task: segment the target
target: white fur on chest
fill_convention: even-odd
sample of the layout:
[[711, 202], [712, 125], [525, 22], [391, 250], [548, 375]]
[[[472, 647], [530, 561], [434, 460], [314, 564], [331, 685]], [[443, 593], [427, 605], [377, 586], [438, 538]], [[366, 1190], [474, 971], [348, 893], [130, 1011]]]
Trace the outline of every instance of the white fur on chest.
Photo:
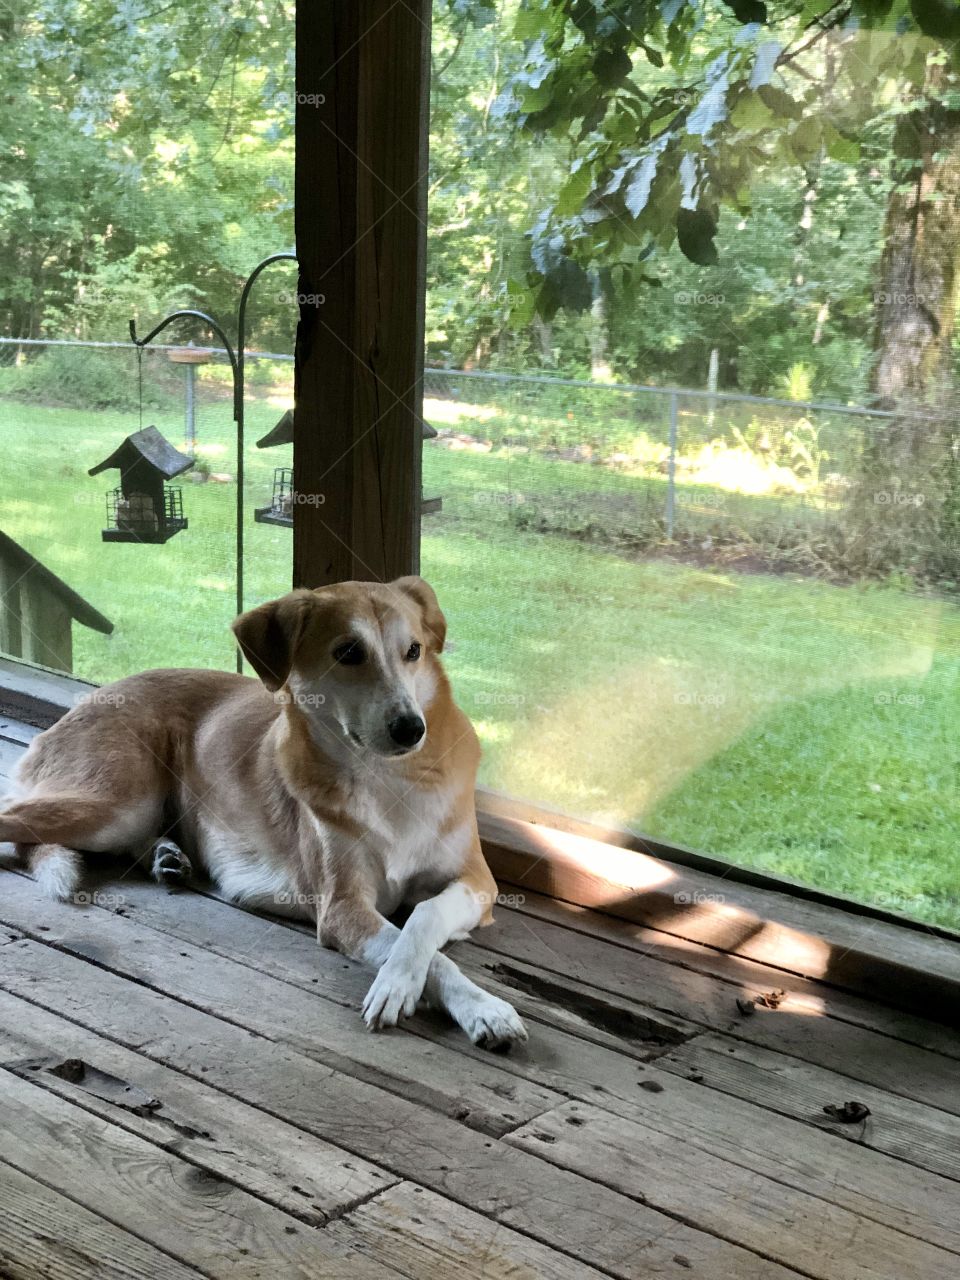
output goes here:
[[422, 789], [396, 779], [379, 779], [364, 788], [351, 815], [364, 829], [363, 845], [375, 871], [382, 878], [378, 891], [378, 908], [387, 914], [403, 902], [414, 902], [435, 892], [460, 875], [470, 846], [473, 832], [473, 817], [468, 814], [450, 828], [450, 817], [457, 799], [457, 789], [452, 786]]

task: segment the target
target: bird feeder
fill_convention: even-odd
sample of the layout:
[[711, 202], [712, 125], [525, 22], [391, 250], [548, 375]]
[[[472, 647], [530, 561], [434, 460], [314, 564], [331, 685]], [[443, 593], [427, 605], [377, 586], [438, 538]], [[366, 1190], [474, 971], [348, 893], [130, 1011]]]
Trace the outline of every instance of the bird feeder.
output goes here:
[[106, 494], [107, 520], [101, 539], [106, 542], [163, 543], [188, 526], [183, 514], [181, 489], [165, 483], [193, 467], [195, 459], [180, 452], [170, 444], [155, 426], [149, 426], [126, 438], [114, 452], [88, 472], [92, 477], [114, 467], [120, 470], [120, 485]]
[[[254, 518], [257, 522], [292, 527], [294, 498], [292, 468], [275, 468], [271, 505], [255, 509]], [[273, 429], [255, 442], [258, 448], [268, 448], [292, 443], [294, 438], [294, 414], [292, 408], [284, 413]], [[437, 513], [442, 507], [442, 497], [421, 500], [421, 514]], [[422, 423], [422, 439], [427, 440], [436, 438], [438, 433], [427, 422]]]
[[293, 468], [279, 467], [274, 470], [271, 506], [254, 509], [254, 518], [258, 522], [288, 527], [293, 526]]
[[[421, 516], [439, 512], [442, 508], [443, 499], [439, 496], [431, 498], [424, 498], [421, 493]], [[438, 431], [423, 419], [422, 424], [422, 441], [432, 440], [438, 438]]]
[[211, 362], [213, 358], [209, 351], [196, 347], [191, 343], [186, 346], [171, 348], [168, 352], [168, 360], [172, 363], [184, 366], [186, 375], [185, 402], [185, 446], [193, 453], [196, 448], [195, 409], [196, 393], [196, 366]]
[[[293, 527], [293, 474], [291, 468], [279, 467], [274, 469], [273, 488], [270, 506], [255, 508], [253, 517], [257, 522], [289, 527]], [[293, 443], [293, 410], [287, 410], [278, 421], [274, 428], [256, 442], [258, 449]]]

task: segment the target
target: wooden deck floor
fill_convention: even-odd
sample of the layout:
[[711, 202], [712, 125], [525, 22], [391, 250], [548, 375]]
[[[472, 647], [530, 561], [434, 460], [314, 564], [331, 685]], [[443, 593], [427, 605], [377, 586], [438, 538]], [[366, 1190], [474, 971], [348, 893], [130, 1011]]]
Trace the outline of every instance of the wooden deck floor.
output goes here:
[[[519, 1005], [531, 1033], [528, 1047], [505, 1058], [483, 1054], [437, 1017], [421, 1013], [401, 1030], [371, 1036], [357, 1012], [369, 979], [355, 965], [317, 947], [309, 931], [248, 914], [201, 893], [173, 893], [132, 875], [101, 882], [85, 906], [52, 904], [4, 857], [0, 885], [0, 1275], [6, 1277], [378, 1277], [577, 1280], [591, 1276], [780, 1280], [799, 1275], [827, 1280], [940, 1280], [960, 1274], [960, 1035], [943, 1027], [765, 965], [533, 894], [453, 953], [468, 973]], [[8, 772], [32, 731], [0, 716], [0, 775]], [[829, 1118], [823, 1107], [850, 1101], [869, 1106], [869, 1118], [848, 1125]], [[741, 1012], [736, 1001], [779, 992], [752, 1013]]]

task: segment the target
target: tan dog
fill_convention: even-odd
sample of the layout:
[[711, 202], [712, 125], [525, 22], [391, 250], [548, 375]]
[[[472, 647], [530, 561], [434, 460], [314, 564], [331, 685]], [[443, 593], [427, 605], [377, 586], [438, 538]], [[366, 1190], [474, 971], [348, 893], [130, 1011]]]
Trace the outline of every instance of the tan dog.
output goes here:
[[[78, 884], [81, 850], [150, 856], [158, 880], [184, 876], [195, 856], [224, 893], [240, 904], [314, 917], [320, 941], [379, 970], [362, 1008], [370, 1028], [386, 1027], [413, 1013], [421, 996], [444, 1008], [475, 1042], [501, 1048], [527, 1036], [515, 1009], [470, 982], [439, 949], [491, 920], [496, 889], [479, 844], [474, 803], [479, 745], [469, 720], [455, 703], [439, 658], [447, 627], [432, 589], [421, 578], [406, 577], [389, 584], [349, 582], [312, 591], [299, 590], [243, 614], [233, 625], [240, 647], [262, 683], [231, 674], [196, 670], [161, 670], [130, 677], [97, 691], [34, 741], [18, 769], [19, 798], [0, 814], [0, 840], [14, 841], [30, 855], [32, 872], [51, 895], [69, 899]], [[385, 918], [405, 903], [414, 907], [401, 931]]]

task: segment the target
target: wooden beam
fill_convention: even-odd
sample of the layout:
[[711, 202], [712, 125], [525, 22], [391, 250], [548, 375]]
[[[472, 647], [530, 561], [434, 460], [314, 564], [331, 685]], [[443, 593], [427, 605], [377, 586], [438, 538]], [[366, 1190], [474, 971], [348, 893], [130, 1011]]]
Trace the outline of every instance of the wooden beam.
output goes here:
[[21, 593], [20, 580], [24, 571], [1, 552], [0, 547], [0, 652], [17, 657], [21, 656], [22, 650]]
[[950, 1026], [960, 1026], [960, 954], [955, 935], [909, 922], [891, 924], [870, 915], [849, 913], [772, 890], [756, 888], [628, 848], [532, 822], [494, 815], [481, 809], [477, 818], [486, 860], [502, 888], [514, 885], [725, 952], [827, 983]]
[[68, 673], [72, 673], [72, 617], [65, 605], [42, 583], [32, 582], [28, 576], [21, 585], [22, 636], [22, 656], [29, 661]]
[[430, 0], [366, 0], [329, 0], [323, 4], [297, 6], [296, 235], [300, 271], [294, 457], [294, 584], [311, 587], [348, 578], [383, 580], [417, 570], [419, 557], [420, 475], [430, 16]]

